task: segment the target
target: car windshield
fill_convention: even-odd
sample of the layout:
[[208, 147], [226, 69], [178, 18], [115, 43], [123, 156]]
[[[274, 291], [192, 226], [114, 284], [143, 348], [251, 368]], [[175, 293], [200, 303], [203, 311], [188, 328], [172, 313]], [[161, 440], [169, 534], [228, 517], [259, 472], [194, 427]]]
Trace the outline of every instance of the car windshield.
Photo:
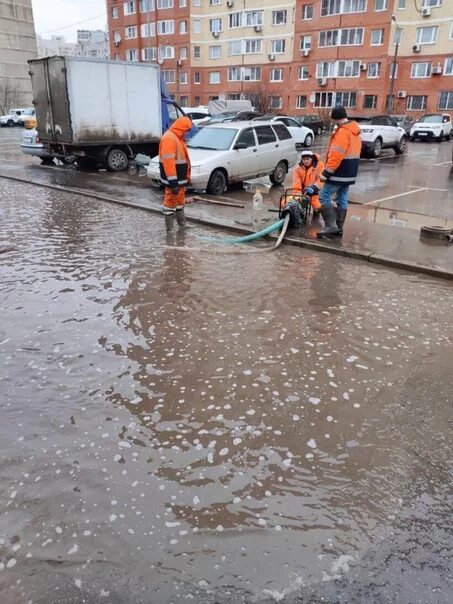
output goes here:
[[440, 115], [426, 115], [419, 119], [420, 124], [421, 123], [442, 123], [442, 116]]
[[206, 127], [192, 137], [188, 143], [188, 147], [192, 149], [226, 150], [230, 148], [232, 142], [237, 134], [238, 130], [234, 128], [212, 128]]

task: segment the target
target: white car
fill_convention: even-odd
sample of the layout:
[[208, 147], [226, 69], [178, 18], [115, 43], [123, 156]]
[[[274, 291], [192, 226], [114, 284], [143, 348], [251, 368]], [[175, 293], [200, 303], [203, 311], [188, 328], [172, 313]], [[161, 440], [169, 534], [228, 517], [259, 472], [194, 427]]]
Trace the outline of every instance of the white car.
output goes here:
[[451, 139], [452, 133], [452, 124], [450, 114], [428, 114], [423, 116], [411, 127], [410, 134], [410, 140], [414, 141], [418, 138], [426, 140], [430, 140], [434, 139], [441, 143], [444, 137], [446, 141]]
[[183, 107], [184, 114], [191, 118], [192, 122], [196, 125], [202, 124], [210, 120], [211, 116], [207, 109], [202, 106], [198, 107]]
[[50, 163], [53, 161], [54, 157], [43, 143], [41, 143], [36, 129], [27, 129], [22, 131], [21, 145], [21, 149], [24, 154], [41, 158], [44, 163]]
[[297, 146], [302, 146], [309, 147], [312, 145], [314, 138], [314, 132], [309, 128], [298, 123], [298, 121], [293, 118], [285, 116], [261, 116], [253, 119], [256, 121], [266, 121], [283, 123], [288, 129], [295, 141]]
[[[284, 124], [277, 122], [266, 122], [260, 123], [253, 122], [234, 122], [214, 124], [203, 128], [188, 143], [189, 154], [191, 163], [191, 189], [205, 191], [213, 195], [220, 195], [225, 192], [229, 184], [268, 175], [273, 184], [283, 184], [288, 171], [297, 163], [297, 152], [293, 138]], [[159, 158], [155, 157], [149, 163], [147, 172], [154, 185], [160, 185]]]
[[8, 114], [0, 117], [0, 126], [4, 127], [8, 126], [9, 127], [17, 126], [18, 125], [23, 126], [26, 119], [30, 117], [35, 115], [35, 108], [15, 108], [10, 110]]
[[389, 148], [393, 148], [396, 154], [403, 154], [407, 149], [407, 135], [404, 128], [400, 127], [395, 119], [386, 115], [372, 117], [369, 121], [358, 123], [361, 131], [362, 149], [362, 154], [375, 158], [380, 157], [382, 149]]

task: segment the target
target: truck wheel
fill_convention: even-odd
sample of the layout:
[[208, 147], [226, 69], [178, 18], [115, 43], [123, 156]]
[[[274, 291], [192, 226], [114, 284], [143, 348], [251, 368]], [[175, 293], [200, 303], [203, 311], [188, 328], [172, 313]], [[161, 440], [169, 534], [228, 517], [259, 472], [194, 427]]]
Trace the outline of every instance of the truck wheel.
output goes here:
[[207, 187], [207, 193], [216, 196], [220, 195], [226, 191], [227, 185], [227, 179], [225, 174], [221, 169], [217, 169], [212, 172]]
[[277, 165], [274, 170], [269, 176], [270, 179], [273, 185], [282, 185], [286, 177], [287, 170], [286, 164], [281, 160]]
[[399, 144], [395, 147], [394, 148], [395, 153], [399, 155], [404, 154], [407, 148], [407, 139], [404, 135], [399, 142]]
[[123, 171], [127, 169], [129, 164], [129, 160], [127, 155], [125, 151], [121, 149], [117, 148], [112, 148], [108, 153], [106, 159], [106, 164], [107, 170], [114, 172], [117, 171]]
[[11, 119], [10, 118], [7, 122], [7, 126], [9, 127], [13, 127], [14, 125], [14, 121]]

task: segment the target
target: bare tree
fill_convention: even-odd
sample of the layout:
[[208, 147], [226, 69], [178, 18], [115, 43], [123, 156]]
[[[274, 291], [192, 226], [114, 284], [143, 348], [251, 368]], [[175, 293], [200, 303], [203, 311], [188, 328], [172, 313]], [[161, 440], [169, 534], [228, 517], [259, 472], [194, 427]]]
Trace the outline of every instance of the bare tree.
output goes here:
[[272, 113], [273, 111], [271, 104], [271, 97], [268, 91], [264, 85], [261, 85], [259, 89], [250, 92], [244, 93], [244, 97], [251, 101], [255, 109], [260, 113], [265, 114]]
[[5, 78], [0, 79], [0, 114], [3, 115], [7, 114], [10, 109], [15, 106], [19, 105], [20, 98], [21, 94], [19, 90], [18, 85], [12, 78]]

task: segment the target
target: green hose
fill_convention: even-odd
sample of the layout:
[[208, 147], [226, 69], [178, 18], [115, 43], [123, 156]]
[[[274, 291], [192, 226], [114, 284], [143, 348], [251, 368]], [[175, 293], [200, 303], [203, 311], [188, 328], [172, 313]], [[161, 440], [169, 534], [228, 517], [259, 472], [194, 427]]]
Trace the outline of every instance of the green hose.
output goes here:
[[255, 240], [265, 236], [277, 230], [283, 226], [285, 222], [285, 219], [281, 219], [276, 222], [270, 225], [264, 229], [260, 231], [246, 236], [234, 238], [223, 238], [202, 236], [198, 236], [198, 238], [203, 240], [221, 244], [235, 244], [242, 243]]

